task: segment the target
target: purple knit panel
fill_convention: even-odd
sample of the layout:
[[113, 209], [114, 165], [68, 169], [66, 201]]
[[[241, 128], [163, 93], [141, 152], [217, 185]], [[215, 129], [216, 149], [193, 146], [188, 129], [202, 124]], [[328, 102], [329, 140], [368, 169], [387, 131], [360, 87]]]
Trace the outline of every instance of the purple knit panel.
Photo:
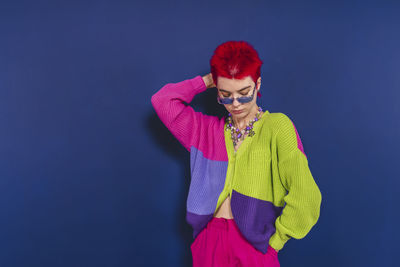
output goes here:
[[221, 161], [211, 160], [204, 157], [202, 152], [193, 146], [191, 148], [190, 157], [191, 179], [187, 201], [187, 211], [199, 215], [207, 215], [212, 214], [215, 210], [219, 196], [223, 189], [225, 181], [228, 164], [228, 161]]
[[270, 237], [275, 233], [275, 220], [281, 213], [284, 207], [276, 207], [271, 202], [258, 199], [244, 195], [234, 190], [232, 192], [231, 207], [233, 216], [238, 227], [244, 237], [258, 250], [265, 254], [267, 251]]
[[192, 226], [193, 230], [193, 238], [196, 238], [199, 233], [204, 229], [209, 221], [213, 218], [213, 214], [205, 215], [199, 215], [189, 212], [187, 212], [186, 215], [186, 219], [188, 223]]

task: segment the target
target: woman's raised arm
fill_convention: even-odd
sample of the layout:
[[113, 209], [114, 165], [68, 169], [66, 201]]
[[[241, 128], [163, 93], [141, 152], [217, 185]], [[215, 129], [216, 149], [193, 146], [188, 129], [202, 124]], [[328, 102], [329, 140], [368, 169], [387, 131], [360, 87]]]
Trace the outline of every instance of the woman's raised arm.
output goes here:
[[215, 87], [215, 86], [210, 73], [202, 77], [199, 75], [191, 79], [189, 79], [176, 83], [169, 83], [165, 85], [151, 97], [152, 104], [156, 112], [160, 119], [171, 132], [186, 149], [190, 151], [192, 145], [198, 141], [199, 135], [202, 129], [209, 127], [211, 122], [218, 119], [217, 117], [206, 115], [195, 111], [190, 105], [186, 104], [191, 102], [196, 94], [198, 94], [209, 88]]

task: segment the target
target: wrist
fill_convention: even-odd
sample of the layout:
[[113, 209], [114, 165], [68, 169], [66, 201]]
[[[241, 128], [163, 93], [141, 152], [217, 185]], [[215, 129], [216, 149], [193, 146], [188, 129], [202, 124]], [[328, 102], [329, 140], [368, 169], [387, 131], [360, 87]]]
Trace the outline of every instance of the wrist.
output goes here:
[[202, 76], [203, 81], [207, 88], [210, 88], [215, 86], [212, 78], [211, 74], [206, 74], [208, 75]]
[[207, 76], [203, 76], [202, 78], [204, 83], [205, 84], [208, 89], [209, 87], [209, 83], [210, 85], [209, 80]]

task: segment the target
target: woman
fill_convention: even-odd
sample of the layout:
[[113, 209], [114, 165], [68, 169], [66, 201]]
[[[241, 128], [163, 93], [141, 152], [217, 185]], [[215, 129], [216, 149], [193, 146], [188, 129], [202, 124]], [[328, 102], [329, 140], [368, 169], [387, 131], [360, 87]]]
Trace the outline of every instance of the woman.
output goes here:
[[[299, 135], [292, 121], [284, 113], [271, 113], [257, 105], [261, 82], [260, 71], [262, 63], [255, 49], [246, 41], [230, 41], [222, 44], [216, 48], [210, 61], [211, 73], [176, 83], [168, 83], [152, 96], [152, 104], [160, 119], [185, 148], [190, 152], [191, 179], [187, 202], [187, 221], [193, 228], [194, 241], [191, 246], [194, 267], [211, 266], [268, 266], [279, 267], [278, 252], [290, 238], [302, 239], [317, 222], [320, 213], [321, 193], [311, 174]], [[215, 86], [218, 91], [217, 101], [225, 107], [229, 115], [221, 119], [194, 111], [192, 107], [183, 102], [190, 103], [195, 95]]]

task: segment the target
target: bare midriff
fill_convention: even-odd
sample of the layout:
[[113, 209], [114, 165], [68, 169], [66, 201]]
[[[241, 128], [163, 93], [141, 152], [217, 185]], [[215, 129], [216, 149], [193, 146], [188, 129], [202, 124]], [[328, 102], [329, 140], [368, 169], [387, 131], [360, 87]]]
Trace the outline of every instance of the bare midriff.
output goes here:
[[214, 217], [220, 218], [233, 219], [232, 210], [231, 212], [230, 196], [228, 196], [223, 202], [215, 214]]

